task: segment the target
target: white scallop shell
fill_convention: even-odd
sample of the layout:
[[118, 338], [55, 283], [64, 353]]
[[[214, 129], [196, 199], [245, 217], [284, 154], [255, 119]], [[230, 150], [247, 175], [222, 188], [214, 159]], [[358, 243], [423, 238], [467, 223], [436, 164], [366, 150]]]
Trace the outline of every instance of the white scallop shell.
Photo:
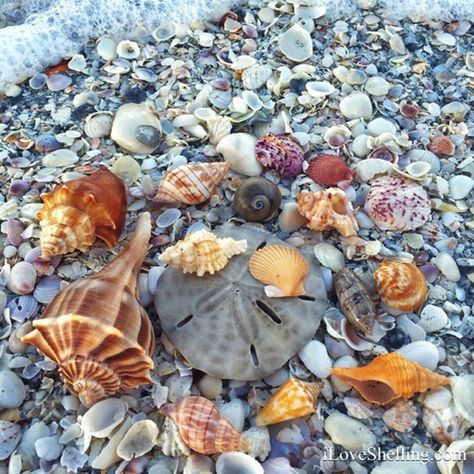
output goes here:
[[308, 343], [298, 354], [298, 356], [311, 373], [321, 379], [326, 378], [330, 375], [332, 366], [332, 361], [327, 352], [325, 345], [321, 342], [313, 340]]
[[222, 139], [231, 134], [232, 128], [232, 124], [229, 118], [224, 116], [216, 116], [209, 119], [206, 123], [207, 130], [210, 144], [217, 145]]
[[429, 304], [424, 307], [422, 311], [420, 317], [420, 321], [417, 323], [428, 333], [430, 333], [438, 331], [448, 326], [449, 319], [447, 315], [443, 309], [434, 305]]

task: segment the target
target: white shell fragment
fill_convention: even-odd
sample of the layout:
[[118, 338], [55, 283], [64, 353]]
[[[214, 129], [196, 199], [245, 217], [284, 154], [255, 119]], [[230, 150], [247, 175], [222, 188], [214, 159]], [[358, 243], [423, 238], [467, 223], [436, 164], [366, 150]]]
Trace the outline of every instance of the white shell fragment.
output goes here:
[[22, 435], [22, 429], [18, 424], [7, 421], [0, 420], [0, 460], [4, 460], [8, 458], [15, 449], [21, 439]]
[[137, 43], [133, 41], [125, 40], [118, 43], [116, 51], [118, 55], [122, 58], [127, 59], [135, 59], [139, 57], [140, 53], [140, 49]]
[[258, 176], [262, 171], [262, 167], [256, 158], [255, 147], [257, 140], [255, 136], [245, 133], [233, 133], [223, 138], [218, 144], [216, 150], [224, 156], [225, 161], [230, 162], [232, 171], [248, 176]]
[[450, 190], [449, 194], [452, 199], [458, 200], [466, 198], [471, 192], [474, 186], [474, 180], [468, 176], [462, 175], [457, 175], [449, 178], [449, 186]]
[[349, 119], [370, 119], [372, 115], [373, 111], [371, 102], [369, 98], [366, 94], [359, 92], [353, 92], [347, 96], [342, 99], [339, 104], [339, 108], [343, 116]]
[[307, 60], [313, 53], [312, 39], [308, 31], [301, 26], [296, 24], [280, 36], [279, 41], [279, 50], [289, 59], [296, 62], [302, 62]]
[[371, 432], [369, 428], [360, 422], [350, 417], [339, 412], [334, 412], [326, 418], [324, 426], [325, 431], [328, 433], [334, 443], [340, 445], [345, 449], [358, 451], [362, 450], [366, 450], [376, 445], [377, 441], [375, 435]]
[[393, 166], [390, 162], [382, 159], [369, 158], [364, 160], [359, 161], [356, 166], [356, 172], [358, 176], [363, 182], [367, 182], [379, 175], [384, 174], [391, 170]]
[[474, 397], [472, 396], [474, 388], [474, 375], [470, 374], [454, 378], [453, 385], [453, 399], [456, 407], [466, 420], [467, 420], [474, 424]]
[[455, 282], [461, 280], [461, 275], [459, 269], [455, 260], [450, 255], [445, 252], [440, 252], [432, 261], [438, 268], [443, 275], [448, 279]]
[[159, 432], [157, 424], [150, 420], [140, 420], [131, 427], [117, 447], [117, 455], [121, 458], [129, 461], [134, 458], [142, 456], [151, 450], [156, 443]]
[[345, 261], [344, 256], [340, 250], [333, 246], [329, 244], [323, 243], [314, 245], [314, 252], [317, 259], [322, 265], [329, 268], [335, 272], [342, 269], [345, 265]]

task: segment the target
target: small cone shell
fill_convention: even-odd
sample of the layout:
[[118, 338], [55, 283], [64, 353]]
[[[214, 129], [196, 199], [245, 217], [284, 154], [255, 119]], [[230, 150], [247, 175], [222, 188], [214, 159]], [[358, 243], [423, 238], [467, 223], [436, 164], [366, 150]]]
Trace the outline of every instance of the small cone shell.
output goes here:
[[419, 309], [425, 301], [428, 295], [428, 286], [425, 277], [415, 264], [407, 262], [383, 261], [374, 274], [374, 278], [377, 285], [378, 292], [382, 300], [391, 307], [404, 312], [409, 312]]
[[112, 395], [120, 390], [127, 390], [151, 382], [150, 371], [153, 367], [154, 333], [148, 316], [138, 301], [137, 277], [147, 250], [151, 231], [150, 213], [143, 213], [138, 219], [136, 231], [123, 251], [97, 274], [74, 282], [59, 293], [47, 307], [41, 319], [33, 322], [34, 330], [22, 338], [22, 342], [32, 344], [45, 355], [56, 363], [67, 385], [78, 394], [84, 404], [89, 405], [101, 398]]
[[414, 362], [408, 360], [398, 353], [391, 353], [376, 357], [367, 366], [354, 368], [332, 368], [332, 374], [337, 376], [343, 381], [355, 388], [365, 400], [375, 404], [384, 405], [395, 399], [402, 398], [410, 398], [416, 393], [420, 392], [449, 383], [449, 379], [431, 371]]
[[306, 173], [312, 180], [318, 184], [328, 186], [336, 185], [341, 182], [341, 187], [347, 187], [353, 179], [353, 174], [345, 162], [339, 156], [333, 155], [321, 155], [312, 159], [309, 163]]
[[320, 391], [320, 383], [309, 383], [296, 379], [289, 379], [274, 393], [270, 399], [258, 414], [256, 421], [258, 427], [282, 422], [288, 420], [294, 419], [309, 415], [315, 411], [317, 399]]
[[214, 194], [217, 187], [226, 176], [230, 168], [230, 163], [215, 162], [217, 163], [204, 163], [185, 165], [180, 166], [168, 172], [160, 183], [154, 202], [160, 205], [167, 204], [181, 203], [190, 205], [194, 205], [202, 203], [208, 200]]
[[127, 202], [124, 183], [106, 168], [102, 167], [90, 176], [70, 181], [57, 186], [50, 192], [42, 195], [44, 206], [37, 214], [41, 226], [40, 241], [43, 258], [69, 253], [77, 249], [83, 251], [94, 243], [96, 236], [103, 240], [110, 246], [116, 245], [124, 226]]
[[173, 246], [166, 249], [159, 257], [161, 261], [174, 267], [179, 268], [185, 273], [195, 273], [199, 276], [203, 276], [207, 271], [211, 275], [225, 267], [231, 257], [245, 252], [247, 245], [247, 240], [237, 241], [230, 238], [218, 238], [213, 234], [206, 230], [201, 230], [190, 234]]
[[244, 439], [220, 413], [212, 402], [203, 397], [195, 396], [190, 396], [183, 399], [176, 403], [164, 405], [159, 409], [159, 413], [164, 416], [168, 416], [175, 422], [178, 427], [179, 432], [185, 443], [188, 447], [201, 454], [209, 454], [236, 451], [245, 451], [249, 449], [248, 443]]
[[249, 270], [253, 277], [265, 284], [274, 286], [281, 290], [285, 296], [300, 296], [305, 294], [304, 285], [304, 281], [309, 272], [309, 266], [306, 260], [298, 250], [284, 245], [270, 245], [256, 251], [249, 260]]

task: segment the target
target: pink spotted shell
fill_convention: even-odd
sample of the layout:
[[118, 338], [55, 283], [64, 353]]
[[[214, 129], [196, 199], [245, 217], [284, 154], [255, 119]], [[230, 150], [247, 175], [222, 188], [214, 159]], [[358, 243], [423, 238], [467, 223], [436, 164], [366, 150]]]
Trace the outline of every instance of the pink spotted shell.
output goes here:
[[289, 178], [293, 178], [302, 172], [302, 164], [304, 160], [304, 151], [298, 143], [288, 135], [284, 134], [268, 134], [261, 138], [256, 144], [255, 150], [257, 159], [262, 166], [277, 171], [282, 177]]
[[418, 184], [410, 180], [395, 176], [386, 176], [377, 177], [372, 183], [366, 201], [364, 208], [367, 214], [381, 230], [404, 231], [413, 230], [425, 224], [429, 219], [431, 211], [431, 203], [425, 190]]

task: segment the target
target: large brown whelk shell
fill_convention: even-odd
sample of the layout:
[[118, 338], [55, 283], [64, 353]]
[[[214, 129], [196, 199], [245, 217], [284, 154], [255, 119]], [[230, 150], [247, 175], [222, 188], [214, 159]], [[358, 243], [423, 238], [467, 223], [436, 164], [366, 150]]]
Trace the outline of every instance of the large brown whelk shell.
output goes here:
[[41, 228], [40, 239], [43, 258], [69, 253], [76, 249], [84, 251], [94, 243], [96, 236], [103, 240], [110, 246], [116, 246], [124, 226], [127, 205], [125, 187], [123, 182], [106, 168], [102, 167], [90, 176], [69, 181], [56, 187], [50, 192], [42, 195], [44, 206], [37, 214]]
[[164, 331], [177, 350], [187, 359], [191, 366], [218, 378], [242, 380], [256, 380], [274, 373], [310, 341], [320, 323], [326, 307], [326, 292], [319, 268], [314, 262], [312, 249], [302, 249], [311, 270], [304, 284], [306, 296], [294, 298], [270, 298], [265, 295], [263, 284], [253, 278], [248, 269], [249, 259], [258, 247], [275, 244], [284, 245], [282, 241], [267, 233], [250, 228], [228, 225], [214, 230], [219, 237], [231, 237], [236, 240], [247, 240], [247, 250], [243, 254], [233, 257], [225, 268], [216, 274], [200, 277], [184, 274], [179, 270], [168, 267], [161, 276], [155, 304]]
[[127, 390], [151, 382], [150, 371], [153, 367], [154, 334], [149, 318], [137, 298], [137, 277], [147, 250], [151, 231], [150, 213], [142, 213], [138, 220], [136, 230], [127, 246], [106, 266], [97, 274], [74, 282], [59, 293], [48, 306], [40, 319], [33, 322], [34, 330], [22, 338], [22, 342], [33, 344], [45, 355], [57, 364], [66, 384], [77, 393], [84, 404], [89, 405], [104, 397], [112, 395], [120, 390]]

